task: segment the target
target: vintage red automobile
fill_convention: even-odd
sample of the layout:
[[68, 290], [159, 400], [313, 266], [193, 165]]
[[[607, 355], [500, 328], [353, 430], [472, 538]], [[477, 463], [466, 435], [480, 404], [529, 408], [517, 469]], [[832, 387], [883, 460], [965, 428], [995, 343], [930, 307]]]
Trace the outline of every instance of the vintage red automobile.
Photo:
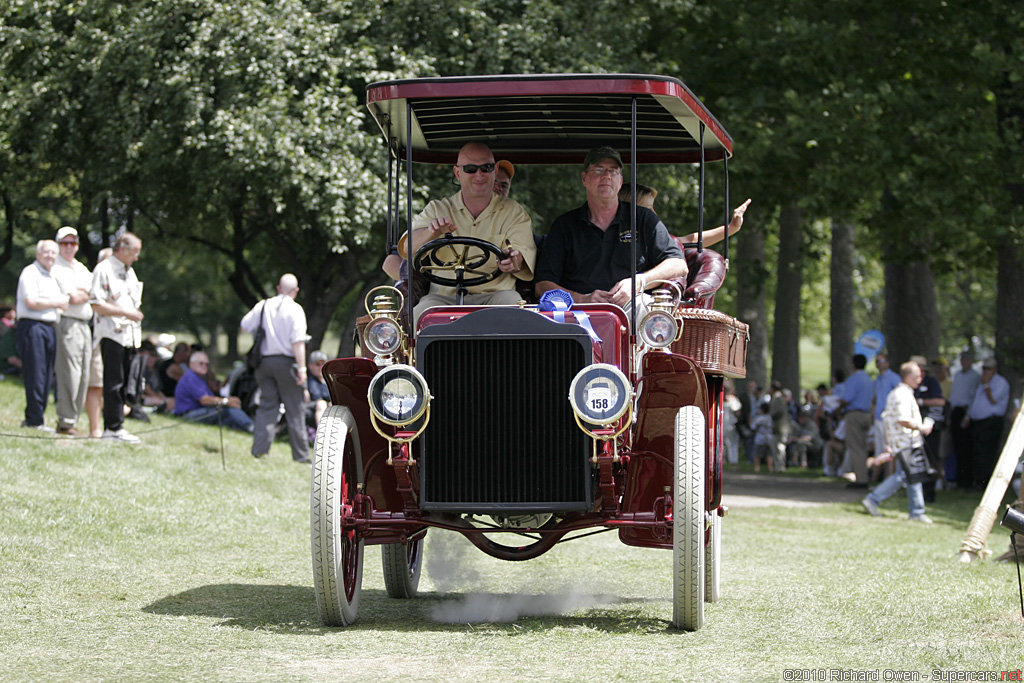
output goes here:
[[[580, 534], [613, 529], [625, 545], [671, 549], [672, 626], [694, 631], [703, 625], [705, 602], [718, 599], [720, 573], [723, 379], [744, 376], [748, 326], [711, 308], [728, 260], [698, 243], [685, 250], [691, 270], [686, 282], [663, 282], [645, 318], [632, 321], [618, 306], [603, 304], [565, 306], [537, 305], [527, 293], [518, 307], [449, 306], [430, 309], [413, 330], [410, 297], [388, 286], [367, 295], [367, 319], [361, 333], [364, 356], [331, 360], [323, 370], [333, 403], [320, 422], [315, 441], [311, 491], [311, 540], [315, 593], [324, 624], [345, 626], [357, 619], [365, 544], [381, 544], [386, 591], [393, 598], [412, 598], [417, 592], [426, 534], [432, 527], [460, 533], [485, 553], [506, 560], [529, 560]], [[389, 148], [389, 242], [397, 243], [399, 211], [413, 217], [411, 194], [398, 190], [401, 169], [410, 188], [415, 163], [451, 165], [463, 143], [485, 141], [497, 157], [518, 164], [579, 164], [591, 147], [612, 146], [628, 164], [698, 164], [702, 208], [706, 162], [722, 161], [726, 177], [733, 140], [681, 81], [661, 75], [557, 74], [414, 79], [370, 84], [367, 102]], [[439, 239], [420, 248], [412, 260], [426, 277], [464, 285], [493, 272], [499, 247], [471, 240], [454, 246]]]

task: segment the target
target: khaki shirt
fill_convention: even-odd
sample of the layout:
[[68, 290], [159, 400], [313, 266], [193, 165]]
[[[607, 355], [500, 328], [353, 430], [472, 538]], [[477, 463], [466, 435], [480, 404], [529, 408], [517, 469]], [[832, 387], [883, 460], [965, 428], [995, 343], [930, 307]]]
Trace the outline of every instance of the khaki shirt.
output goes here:
[[[426, 228], [435, 218], [448, 217], [456, 227], [456, 236], [474, 237], [491, 242], [500, 249], [507, 251], [506, 238], [511, 245], [511, 249], [518, 250], [523, 256], [523, 268], [517, 273], [504, 273], [490, 282], [468, 288], [471, 294], [487, 293], [515, 289], [515, 278], [527, 281], [532, 280], [536, 256], [536, 244], [533, 237], [531, 217], [515, 200], [493, 194], [491, 201], [481, 214], [474, 218], [465, 205], [460, 191], [451, 197], [431, 201], [420, 214], [414, 218], [412, 229]], [[444, 287], [432, 284], [430, 292], [437, 295], [455, 296], [455, 287]]]
[[[57, 281], [62, 292], [69, 296], [79, 289], [90, 291], [92, 283], [92, 275], [87, 267], [76, 260], [69, 261], [58, 256], [57, 260], [51, 270], [51, 274]], [[94, 312], [88, 302], [78, 304], [70, 304], [62, 316], [91, 322]]]
[[[138, 279], [133, 269], [127, 266], [115, 256], [111, 256], [97, 265], [93, 274], [90, 303], [104, 303], [127, 310], [140, 309], [143, 285]], [[104, 338], [113, 340], [128, 348], [138, 348], [141, 343], [141, 323], [135, 322], [124, 316], [97, 315], [94, 336], [94, 343], [98, 344], [99, 340]]]

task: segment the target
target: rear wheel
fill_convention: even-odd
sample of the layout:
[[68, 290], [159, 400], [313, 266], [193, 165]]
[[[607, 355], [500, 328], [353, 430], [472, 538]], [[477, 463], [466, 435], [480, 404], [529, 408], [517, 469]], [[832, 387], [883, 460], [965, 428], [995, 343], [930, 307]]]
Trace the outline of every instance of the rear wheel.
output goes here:
[[363, 540], [358, 537], [354, 528], [344, 528], [343, 521], [353, 515], [357, 489], [362, 480], [362, 458], [356, 423], [349, 408], [341, 406], [329, 406], [323, 415], [317, 429], [312, 468], [311, 493], [311, 544], [315, 592], [320, 616], [326, 626], [345, 626], [355, 622], [361, 591], [363, 556]]
[[687, 630], [697, 630], [703, 626], [705, 586], [705, 483], [704, 479], [705, 461], [705, 422], [703, 413], [696, 406], [686, 406], [678, 412], [675, 420], [674, 441], [673, 542], [673, 626]]
[[710, 539], [705, 548], [705, 601], [713, 603], [719, 601], [721, 594], [720, 580], [721, 567], [722, 519], [717, 510], [711, 513]]
[[405, 544], [398, 543], [392, 544], [386, 544], [382, 546], [382, 560], [384, 579], [387, 592], [390, 597], [400, 599], [412, 598], [417, 594], [423, 560], [424, 539], [409, 541]]

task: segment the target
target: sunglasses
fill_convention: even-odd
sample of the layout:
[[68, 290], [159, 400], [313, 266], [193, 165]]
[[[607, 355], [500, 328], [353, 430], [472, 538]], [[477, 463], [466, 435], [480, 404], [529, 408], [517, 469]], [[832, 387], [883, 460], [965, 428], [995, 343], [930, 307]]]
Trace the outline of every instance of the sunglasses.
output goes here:
[[471, 175], [481, 171], [485, 173], [492, 173], [497, 165], [493, 163], [480, 164], [482, 165], [470, 164], [466, 164], [459, 166], [464, 172]]

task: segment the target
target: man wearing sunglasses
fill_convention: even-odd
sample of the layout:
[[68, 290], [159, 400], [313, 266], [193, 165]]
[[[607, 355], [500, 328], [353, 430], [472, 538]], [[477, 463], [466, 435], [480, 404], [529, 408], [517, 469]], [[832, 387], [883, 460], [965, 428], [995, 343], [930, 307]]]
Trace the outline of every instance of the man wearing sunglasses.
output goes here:
[[57, 381], [57, 398], [58, 434], [71, 436], [85, 436], [76, 429], [78, 419], [85, 407], [93, 348], [91, 326], [93, 312], [89, 303], [92, 280], [92, 274], [87, 267], [75, 258], [79, 248], [79, 236], [75, 227], [65, 226], [58, 230], [56, 239], [59, 249], [58, 257], [51, 271], [63, 293], [69, 296], [69, 304], [57, 324], [57, 348], [55, 362], [55, 370]]
[[[419, 246], [448, 234], [483, 239], [502, 248], [505, 256], [497, 265], [502, 274], [490, 282], [471, 287], [464, 303], [468, 305], [516, 305], [521, 296], [515, 291], [515, 279], [532, 280], [536, 251], [530, 216], [516, 201], [493, 192], [497, 166], [492, 152], [485, 144], [475, 142], [463, 145], [453, 170], [461, 190], [450, 197], [431, 201], [413, 221], [409, 254], [415, 254]], [[455, 304], [455, 288], [432, 284], [429, 293], [420, 299], [414, 310], [416, 320], [428, 307]]]

